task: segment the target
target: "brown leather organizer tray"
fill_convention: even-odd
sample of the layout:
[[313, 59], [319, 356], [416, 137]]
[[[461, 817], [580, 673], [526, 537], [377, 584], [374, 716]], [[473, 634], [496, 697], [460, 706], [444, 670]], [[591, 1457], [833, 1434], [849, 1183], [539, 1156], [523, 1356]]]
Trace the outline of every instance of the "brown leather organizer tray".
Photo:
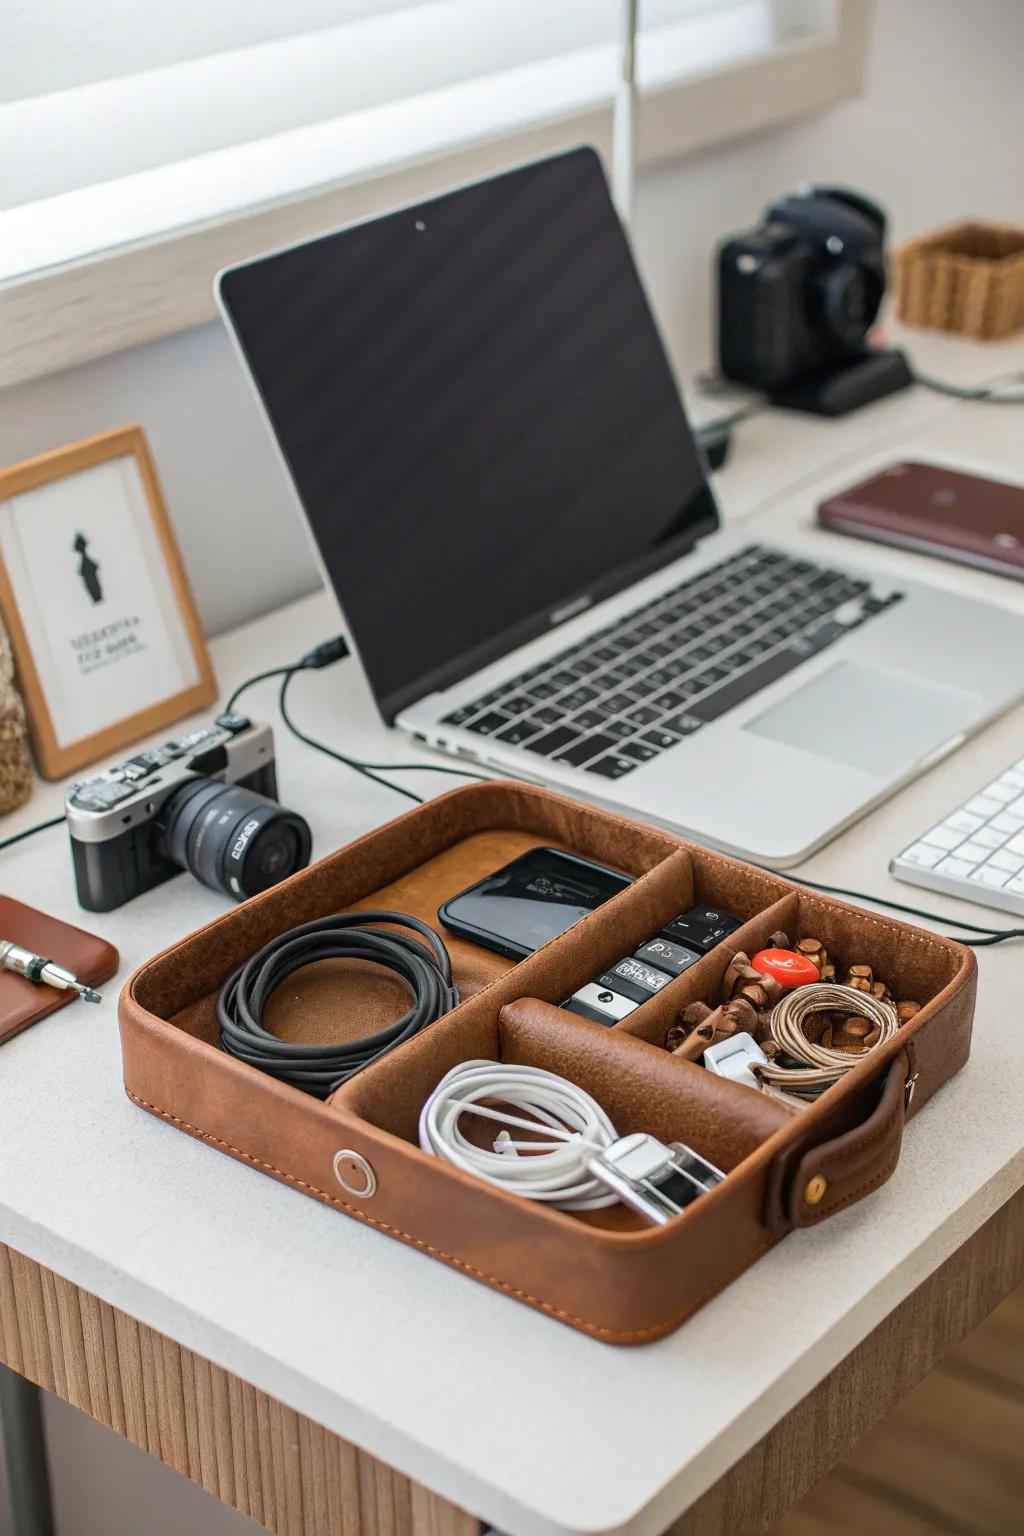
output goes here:
[[[645, 1343], [669, 1332], [794, 1227], [814, 1225], [882, 1184], [896, 1167], [904, 1124], [968, 1058], [975, 993], [975, 961], [970, 951], [951, 941], [820, 896], [660, 831], [521, 784], [497, 782], [461, 788], [411, 811], [193, 933], [138, 969], [123, 988], [120, 1010], [125, 1085], [135, 1103], [254, 1167], [598, 1339], [619, 1344]], [[462, 1002], [456, 1009], [320, 1102], [227, 1055], [219, 1048], [214, 1001], [222, 981], [254, 951], [291, 926], [339, 911], [375, 907], [410, 912], [437, 926], [438, 905], [533, 845], [560, 846], [637, 877], [631, 886], [524, 961], [513, 963], [446, 934]], [[726, 1180], [663, 1227], [651, 1227], [624, 1207], [581, 1215], [556, 1211], [493, 1188], [421, 1151], [416, 1140], [419, 1106], [444, 1073], [461, 1060], [484, 1057], [533, 1064], [564, 1074], [596, 1096], [621, 1135], [638, 1129], [686, 1142], [727, 1172]], [[757, 950], [778, 929], [817, 936], [846, 964], [868, 959], [897, 995], [921, 1002], [922, 1010], [809, 1107], [794, 1117], [773, 1100], [662, 1050], [666, 1031], [687, 1002], [714, 999], [732, 953]], [[617, 1026], [607, 1029], [559, 1009], [557, 1003], [699, 900], [743, 918], [743, 927]], [[400, 982], [375, 967], [356, 961], [323, 961], [296, 976], [271, 999], [266, 1022], [284, 1038], [322, 1040], [368, 1033], [407, 1006]]]

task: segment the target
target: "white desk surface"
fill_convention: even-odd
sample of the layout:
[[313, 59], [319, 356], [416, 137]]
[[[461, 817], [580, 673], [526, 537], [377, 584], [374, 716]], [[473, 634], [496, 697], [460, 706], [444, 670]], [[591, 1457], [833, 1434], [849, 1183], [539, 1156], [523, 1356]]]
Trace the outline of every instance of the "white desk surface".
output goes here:
[[[514, 1536], [618, 1531], [657, 1533], [694, 1501], [1024, 1182], [1024, 1037], [1020, 1025], [1024, 943], [983, 952], [974, 1049], [969, 1065], [911, 1123], [896, 1176], [880, 1191], [818, 1230], [794, 1233], [670, 1338], [639, 1350], [613, 1349], [575, 1333], [189, 1139], [130, 1104], [121, 1087], [115, 1000], [120, 982], [137, 963], [222, 910], [222, 900], [183, 876], [111, 915], [84, 918], [75, 902], [63, 829], [44, 832], [0, 856], [0, 880], [7, 893], [104, 934], [121, 948], [122, 971], [97, 1009], [74, 1003], [0, 1049], [0, 1239], [254, 1384]], [[738, 429], [735, 462], [717, 481], [726, 515], [752, 517], [759, 501], [772, 509], [756, 521], [758, 537], [798, 527], [825, 558], [867, 560], [1024, 610], [1024, 586], [921, 559], [850, 544], [809, 528], [815, 502], [877, 460], [916, 454], [958, 458], [1024, 477], [1020, 418], [1014, 409], [956, 403], [915, 390], [836, 424], [769, 415]], [[1018, 708], [807, 863], [801, 874], [913, 900], [886, 872], [891, 854], [1024, 751], [1024, 707]], [[402, 809], [404, 803], [279, 733], [277, 744], [283, 798], [310, 817], [320, 855]], [[293, 704], [298, 720], [351, 751], [409, 760], [413, 750], [380, 726], [354, 664], [298, 679]], [[225, 691], [243, 676], [290, 658], [337, 628], [334, 600], [320, 593], [217, 640], [212, 652]], [[914, 352], [934, 370], [975, 381], [1024, 361], [1024, 347], [991, 349], [915, 335]], [[61, 788], [42, 785], [28, 807], [2, 824], [4, 835], [60, 809]], [[765, 1291], [784, 1296], [795, 1327], [765, 1326]], [[261, 685], [245, 701], [252, 715], [274, 718], [272, 685]], [[992, 914], [922, 892], [925, 905], [970, 918]], [[417, 777], [424, 793], [451, 787], [452, 779]]]

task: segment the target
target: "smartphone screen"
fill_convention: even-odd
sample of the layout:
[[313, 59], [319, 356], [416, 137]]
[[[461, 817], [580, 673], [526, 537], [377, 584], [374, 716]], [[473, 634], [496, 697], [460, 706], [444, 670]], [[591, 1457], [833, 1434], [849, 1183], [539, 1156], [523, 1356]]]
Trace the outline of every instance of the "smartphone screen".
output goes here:
[[439, 909], [439, 918], [447, 928], [477, 944], [513, 958], [524, 958], [632, 883], [629, 877], [551, 848], [532, 849], [450, 900]]

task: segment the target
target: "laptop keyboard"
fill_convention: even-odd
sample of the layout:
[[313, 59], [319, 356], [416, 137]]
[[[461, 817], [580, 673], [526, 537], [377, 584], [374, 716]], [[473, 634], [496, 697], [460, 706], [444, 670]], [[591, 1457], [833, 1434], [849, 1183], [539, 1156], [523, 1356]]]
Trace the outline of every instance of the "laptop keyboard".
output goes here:
[[444, 722], [610, 779], [620, 778], [715, 720], [900, 599], [901, 593], [874, 594], [870, 582], [753, 544], [667, 592], [645, 608], [629, 614], [444, 717]]

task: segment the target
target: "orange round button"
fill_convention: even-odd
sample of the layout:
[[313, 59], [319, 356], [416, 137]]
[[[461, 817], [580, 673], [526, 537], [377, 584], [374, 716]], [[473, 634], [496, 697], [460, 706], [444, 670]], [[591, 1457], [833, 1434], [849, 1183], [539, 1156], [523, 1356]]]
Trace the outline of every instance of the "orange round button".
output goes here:
[[750, 963], [756, 969], [775, 978], [785, 990], [820, 981], [819, 969], [806, 956], [791, 950], [773, 948], [759, 951], [752, 958]]

